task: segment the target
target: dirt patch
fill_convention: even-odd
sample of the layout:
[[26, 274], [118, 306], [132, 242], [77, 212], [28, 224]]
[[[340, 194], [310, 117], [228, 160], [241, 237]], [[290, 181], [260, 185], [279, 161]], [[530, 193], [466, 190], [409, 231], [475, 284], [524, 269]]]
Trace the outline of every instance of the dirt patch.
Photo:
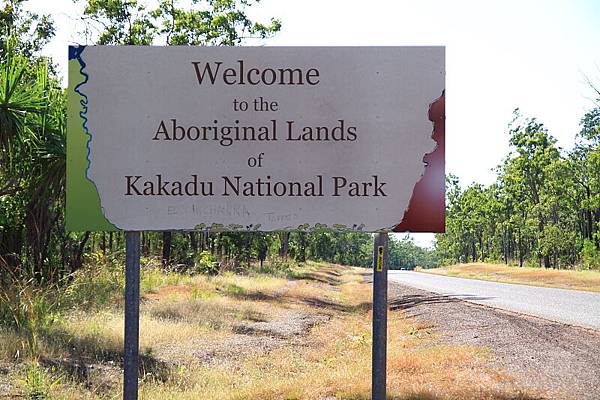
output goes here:
[[315, 270], [307, 271], [297, 276], [295, 279], [302, 280], [310, 281], [323, 284], [334, 287], [341, 285], [343, 282], [342, 278], [343, 270], [338, 266], [333, 266], [331, 265], [326, 267], [320, 268], [319, 270]]
[[451, 344], [482, 346], [489, 348], [494, 356], [489, 363], [490, 368], [500, 368], [512, 376], [516, 384], [533, 389], [544, 399], [567, 400], [565, 399], [595, 400], [600, 399], [600, 333], [593, 331], [479, 305], [394, 283], [389, 285], [390, 306], [391, 310], [403, 310], [408, 317], [414, 317], [425, 323], [432, 323], [435, 327], [432, 331], [442, 333], [442, 341]]
[[11, 399], [17, 396], [16, 391], [15, 385], [10, 382], [11, 378], [11, 373], [15, 368], [15, 366], [10, 364], [5, 364], [1, 363], [0, 366], [0, 399]]
[[276, 349], [289, 344], [289, 342], [283, 339], [272, 337], [265, 337], [253, 336], [242, 334], [234, 334], [234, 335], [220, 341], [209, 341], [197, 340], [163, 347], [155, 353], [157, 357], [172, 360], [177, 360], [205, 366], [226, 365], [231, 365], [252, 356], [258, 356], [267, 354]]
[[218, 340], [189, 340], [162, 346], [154, 351], [154, 356], [161, 360], [168, 360], [173, 363], [200, 363], [204, 365], [229, 364], [252, 356], [263, 355], [283, 346], [292, 346], [301, 345], [305, 337], [315, 325], [329, 321], [330, 316], [322, 314], [316, 314], [297, 311], [285, 311], [277, 315], [268, 321], [247, 321], [241, 322], [233, 327], [233, 334]]
[[276, 318], [270, 321], [246, 322], [241, 323], [234, 326], [234, 332], [239, 334], [269, 336], [287, 339], [294, 337], [307, 334], [313, 326], [319, 323], [325, 322], [329, 320], [330, 316], [323, 314], [315, 314], [291, 311], [282, 314]]
[[83, 384], [85, 388], [95, 393], [101, 393], [119, 385], [122, 370], [120, 366], [114, 362], [100, 363], [87, 363], [81, 360], [73, 360], [65, 358], [49, 358], [45, 357], [40, 359], [40, 364], [45, 367], [65, 374], [75, 381]]
[[[262, 356], [280, 347], [301, 345], [314, 326], [329, 321], [332, 314], [308, 308], [305, 302], [290, 296], [297, 288], [299, 281], [293, 280], [274, 290], [266, 292], [258, 291], [237, 293], [231, 292], [226, 295], [244, 302], [219, 310], [218, 315], [229, 314], [233, 311], [240, 320], [227, 327], [221, 338], [183, 340], [153, 349], [153, 355], [158, 359], [177, 364], [182, 363], [199, 363], [203, 365], [228, 365], [253, 356]], [[184, 314], [177, 316], [179, 320], [186, 321], [194, 320], [194, 315], [207, 316], [200, 312], [188, 312], [179, 305], [175, 309]], [[200, 300], [195, 302], [187, 300], [186, 304], [197, 307], [213, 307], [215, 306]], [[313, 282], [313, 284], [329, 286], [329, 283]], [[174, 286], [170, 293], [180, 293]], [[164, 299], [164, 287], [159, 297]], [[253, 302], [253, 307], [248, 307], [249, 302]], [[167, 315], [156, 315], [163, 318]], [[154, 315], [158, 310], [152, 310]], [[168, 307], [168, 302], [164, 307]]]
[[157, 289], [149, 292], [144, 295], [141, 300], [143, 301], [146, 300], [158, 301], [167, 298], [171, 296], [176, 296], [187, 297], [193, 292], [193, 288], [189, 286], [177, 285], [167, 285], [169, 286], [164, 286]]

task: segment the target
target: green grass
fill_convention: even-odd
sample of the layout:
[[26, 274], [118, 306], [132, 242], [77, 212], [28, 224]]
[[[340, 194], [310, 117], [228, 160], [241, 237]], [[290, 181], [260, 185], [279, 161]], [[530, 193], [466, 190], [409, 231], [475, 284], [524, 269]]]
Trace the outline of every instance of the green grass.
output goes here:
[[31, 400], [50, 400], [54, 398], [52, 394], [53, 389], [57, 387], [61, 383], [61, 378], [52, 377], [47, 370], [43, 368], [36, 362], [30, 362], [25, 369], [25, 376], [23, 380], [24, 391], [26, 399]]

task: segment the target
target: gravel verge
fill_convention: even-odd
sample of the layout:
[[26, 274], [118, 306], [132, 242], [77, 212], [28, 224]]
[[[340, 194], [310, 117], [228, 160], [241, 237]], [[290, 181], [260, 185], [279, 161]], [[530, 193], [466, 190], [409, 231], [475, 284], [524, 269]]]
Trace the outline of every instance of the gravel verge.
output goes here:
[[490, 360], [490, 366], [504, 370], [512, 376], [516, 383], [540, 393], [543, 399], [562, 400], [572, 399], [585, 400], [600, 400], [600, 332], [488, 307], [390, 282], [389, 288], [390, 310], [403, 310], [407, 316], [416, 318], [420, 322], [434, 324], [433, 330], [442, 334], [442, 341], [451, 344], [481, 346], [489, 348], [494, 357]]

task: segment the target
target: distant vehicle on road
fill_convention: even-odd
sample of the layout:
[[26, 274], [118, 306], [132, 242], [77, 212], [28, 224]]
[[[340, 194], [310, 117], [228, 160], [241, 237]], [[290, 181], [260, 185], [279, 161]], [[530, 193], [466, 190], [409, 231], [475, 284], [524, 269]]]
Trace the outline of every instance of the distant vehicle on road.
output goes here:
[[400, 266], [391, 266], [390, 269], [393, 270], [406, 270], [410, 271], [415, 270], [416, 266], [414, 265], [402, 265]]

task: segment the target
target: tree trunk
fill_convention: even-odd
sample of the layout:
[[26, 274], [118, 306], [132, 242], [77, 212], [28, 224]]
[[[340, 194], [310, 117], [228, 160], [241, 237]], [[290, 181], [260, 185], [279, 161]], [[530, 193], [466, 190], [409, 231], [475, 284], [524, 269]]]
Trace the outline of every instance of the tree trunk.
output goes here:
[[287, 261], [289, 249], [289, 240], [290, 232], [288, 231], [284, 231], [280, 233], [281, 246], [280, 247], [280, 253], [279, 255]]
[[195, 254], [198, 250], [198, 242], [197, 233], [195, 232], [189, 232], [189, 235], [191, 247]]
[[544, 268], [551, 268], [550, 256], [547, 254], [546, 253], [543, 257], [543, 260]]
[[74, 272], [80, 268], [83, 264], [83, 257], [85, 246], [90, 236], [90, 232], [85, 232], [84, 236], [80, 242], [78, 246], [74, 255], [73, 260], [71, 267], [71, 272]]
[[209, 231], [203, 231], [201, 234], [202, 239], [201, 242], [201, 250], [203, 251], [208, 249], [209, 247], [210, 239], [210, 235]]
[[306, 260], [306, 249], [307, 245], [306, 232], [299, 232], [299, 240], [300, 244], [299, 259], [300, 262], [305, 262]]
[[141, 231], [141, 240], [140, 238], [141, 243], [141, 254], [146, 257], [147, 257], [149, 253], [148, 248], [148, 232]]
[[163, 267], [165, 267], [169, 265], [171, 261], [172, 236], [172, 232], [170, 231], [164, 231], [163, 234], [162, 260]]

